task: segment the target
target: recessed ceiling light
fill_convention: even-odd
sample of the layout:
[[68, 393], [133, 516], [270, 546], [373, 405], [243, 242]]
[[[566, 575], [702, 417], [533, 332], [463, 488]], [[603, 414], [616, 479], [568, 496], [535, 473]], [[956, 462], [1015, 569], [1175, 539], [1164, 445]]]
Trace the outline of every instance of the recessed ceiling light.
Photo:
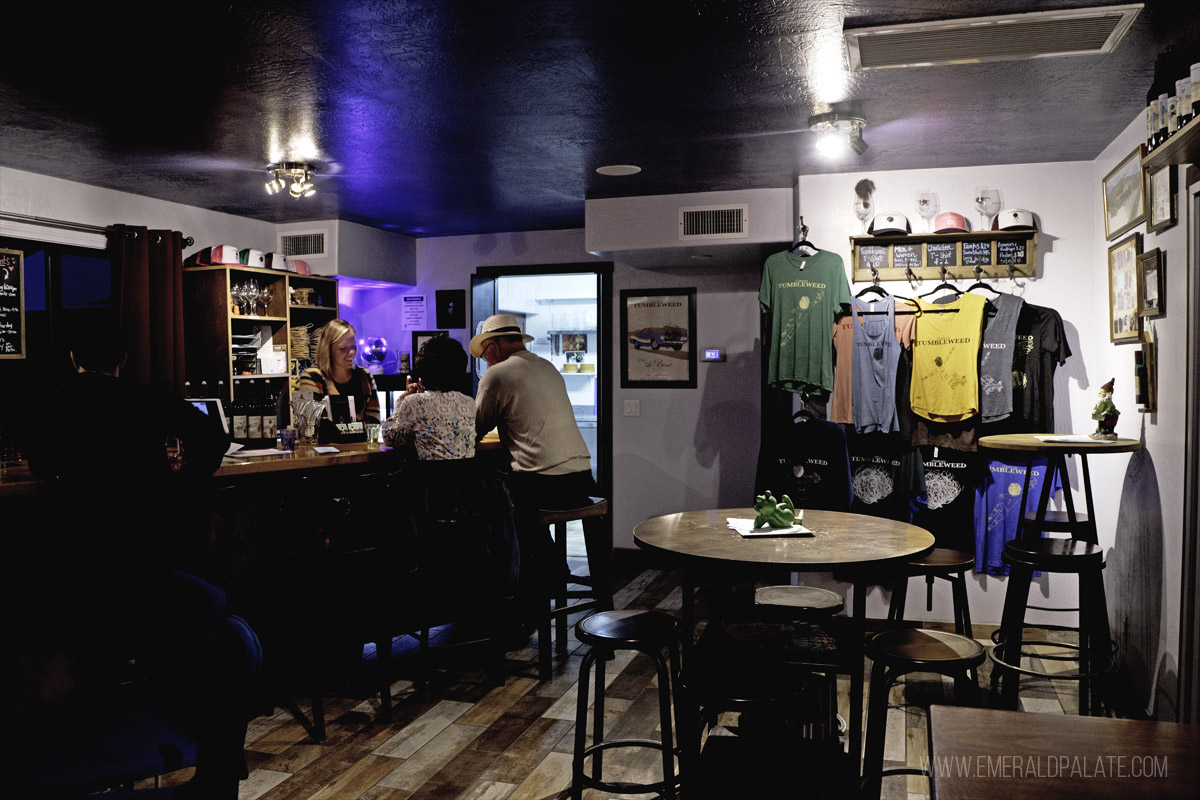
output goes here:
[[627, 176], [636, 174], [641, 171], [641, 167], [634, 165], [607, 165], [596, 169], [597, 173], [608, 176]]

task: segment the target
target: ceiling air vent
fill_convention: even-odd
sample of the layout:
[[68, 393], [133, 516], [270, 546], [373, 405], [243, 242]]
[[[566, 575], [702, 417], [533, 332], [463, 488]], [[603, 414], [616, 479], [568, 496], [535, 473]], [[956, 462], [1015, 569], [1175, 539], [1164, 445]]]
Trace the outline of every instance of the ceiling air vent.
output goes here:
[[1110, 52], [1122, 38], [1144, 4], [1125, 5], [1056, 11], [1045, 11], [852, 29], [845, 30], [844, 34], [852, 68], [858, 70], [942, 65], [1039, 58], [1053, 56], [1099, 54]]
[[679, 207], [679, 240], [684, 241], [749, 238], [748, 219], [748, 203], [723, 205]]
[[281, 234], [279, 238], [279, 249], [286, 257], [320, 257], [326, 255], [326, 231], [310, 231], [288, 234]]

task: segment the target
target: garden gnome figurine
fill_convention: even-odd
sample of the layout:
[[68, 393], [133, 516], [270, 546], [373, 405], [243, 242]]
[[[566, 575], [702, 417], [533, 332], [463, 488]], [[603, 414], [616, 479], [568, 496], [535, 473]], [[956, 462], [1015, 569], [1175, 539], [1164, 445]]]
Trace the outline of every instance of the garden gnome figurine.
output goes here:
[[1102, 385], [1099, 394], [1100, 399], [1094, 407], [1091, 417], [1099, 423], [1095, 432], [1089, 435], [1091, 439], [1112, 440], [1118, 439], [1114, 429], [1120, 414], [1112, 400], [1115, 378]]

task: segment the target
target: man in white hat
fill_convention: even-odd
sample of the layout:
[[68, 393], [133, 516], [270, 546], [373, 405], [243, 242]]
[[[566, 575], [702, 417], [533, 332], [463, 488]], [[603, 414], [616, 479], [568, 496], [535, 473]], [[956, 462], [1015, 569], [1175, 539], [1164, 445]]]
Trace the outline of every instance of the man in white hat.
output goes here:
[[[587, 497], [600, 494], [591, 472], [590, 453], [577, 426], [563, 378], [554, 365], [528, 351], [525, 345], [534, 338], [524, 333], [512, 315], [494, 315], [486, 319], [480, 332], [468, 344], [472, 356], [485, 359], [488, 366], [479, 383], [476, 401], [476, 425], [479, 438], [495, 427], [512, 460], [509, 481], [521, 536], [522, 560], [544, 576], [557, 576], [557, 567], [546, 570], [538, 564], [547, 564], [553, 552], [548, 528], [536, 524], [538, 509], [579, 507], [588, 503]], [[589, 562], [593, 562], [591, 540], [588, 536]]]

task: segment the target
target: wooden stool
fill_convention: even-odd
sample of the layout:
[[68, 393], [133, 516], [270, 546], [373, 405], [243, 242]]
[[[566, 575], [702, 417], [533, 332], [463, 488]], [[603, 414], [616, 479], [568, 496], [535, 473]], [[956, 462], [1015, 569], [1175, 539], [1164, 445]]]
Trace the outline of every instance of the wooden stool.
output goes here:
[[[675, 618], [663, 612], [624, 610], [599, 612], [579, 621], [576, 626], [577, 639], [590, 646], [580, 667], [571, 792], [572, 800], [580, 800], [585, 786], [612, 793], [631, 794], [656, 793], [659, 797], [674, 798], [678, 781], [674, 763], [676, 752], [672, 742], [671, 701], [672, 676], [679, 674], [679, 625]], [[660, 717], [661, 740], [635, 739], [604, 740], [605, 661], [614, 651], [631, 649], [646, 654], [654, 661], [657, 677]], [[663, 781], [648, 784], [607, 782], [602, 779], [602, 755], [605, 750], [624, 747], [652, 748], [662, 752]], [[590, 669], [595, 670], [595, 697], [593, 705], [593, 741], [586, 747], [586, 728]], [[585, 774], [584, 762], [590, 756], [592, 760], [591, 775]], [[668, 658], [664, 660], [662, 650], [667, 650]]]
[[869, 694], [866, 745], [863, 766], [863, 797], [876, 797], [880, 794], [883, 776], [898, 774], [929, 774], [925, 769], [910, 767], [883, 769], [883, 761], [889, 688], [902, 676], [909, 673], [924, 672], [944, 675], [954, 680], [956, 701], [979, 706], [980, 695], [978, 686], [972, 676], [986, 656], [983, 646], [970, 637], [933, 630], [915, 629], [894, 629], [875, 634], [866, 643], [866, 654], [873, 662]]
[[[568, 572], [563, 578], [553, 577], [553, 592], [548, 601], [548, 612], [539, 622], [539, 656], [538, 673], [540, 681], [551, 678], [551, 623], [554, 622], [558, 653], [567, 653], [568, 615], [593, 610], [606, 611], [612, 609], [611, 571], [612, 531], [607, 519], [607, 500], [603, 498], [591, 498], [592, 504], [570, 509], [539, 509], [539, 524], [552, 527], [556, 555], [552, 570], [561, 564], [566, 570], [567, 558], [567, 523], [576, 520], [583, 521], [589, 575], [577, 576]], [[574, 583], [587, 588], [569, 590], [568, 585]], [[586, 598], [577, 602], [570, 601]]]
[[[1100, 715], [1101, 698], [1092, 681], [1111, 669], [1115, 661], [1115, 647], [1110, 635], [1102, 571], [1104, 567], [1103, 550], [1099, 545], [1076, 539], [1048, 538], [1025, 538], [1009, 541], [1001, 558], [1010, 568], [1001, 626], [993, 635], [994, 646], [989, 656], [995, 665], [992, 681], [993, 689], [1001, 683], [1001, 695], [1006, 706], [1014, 709], [1018, 706], [1020, 674], [1056, 679], [1079, 681], [1079, 714]], [[1040, 608], [1051, 611], [1079, 611], [1079, 626], [1037, 625], [1042, 629], [1078, 631], [1078, 644], [1024, 639], [1025, 615], [1034, 571], [1079, 574], [1079, 608]], [[1068, 655], [1036, 654], [1040, 658], [1051, 660], [1078, 660], [1079, 668], [1072, 672], [1047, 672], [1020, 666], [1026, 645], [1037, 645], [1071, 651]]]
[[932, 591], [935, 578], [945, 579], [951, 584], [953, 597], [955, 632], [968, 637], [973, 637], [970, 614], [966, 591], [966, 572], [974, 568], [974, 555], [965, 552], [941, 548], [935, 548], [926, 554], [909, 560], [903, 564], [894, 586], [887, 620], [896, 623], [903, 621], [907, 594], [908, 577], [925, 576], [927, 588], [926, 592], [927, 610], [932, 610]]

